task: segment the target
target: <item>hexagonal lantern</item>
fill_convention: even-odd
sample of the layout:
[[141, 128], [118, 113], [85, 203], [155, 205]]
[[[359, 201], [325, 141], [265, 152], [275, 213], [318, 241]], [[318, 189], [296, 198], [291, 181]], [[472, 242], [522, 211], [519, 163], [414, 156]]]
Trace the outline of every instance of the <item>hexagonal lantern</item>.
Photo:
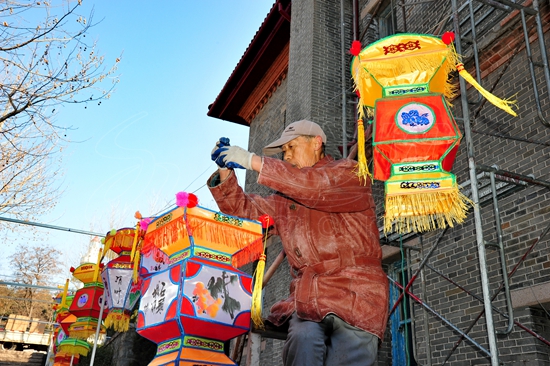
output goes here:
[[130, 228], [123, 228], [107, 234], [105, 238], [105, 246], [119, 255], [106, 264], [102, 271], [101, 275], [105, 291], [107, 307], [109, 310], [104, 322], [106, 327], [111, 327], [116, 331], [122, 332], [128, 330], [131, 313], [141, 294], [139, 280], [135, 284], [133, 280], [134, 267], [134, 263], [131, 257], [131, 252], [136, 241], [136, 229]]
[[231, 263], [242, 263], [259, 258], [258, 247], [262, 250], [262, 228], [260, 223], [223, 214], [199, 207], [187, 208], [179, 207], [163, 215], [149, 225], [144, 241], [144, 247], [154, 245], [168, 255], [170, 263], [167, 269], [150, 273], [144, 278], [138, 316], [137, 330], [140, 335], [158, 344], [157, 355], [149, 365], [236, 365], [224, 352], [224, 342], [249, 331], [252, 288], [252, 277], [236, 268]]
[[[104, 299], [104, 286], [98, 279], [99, 264], [89, 263], [84, 263], [75, 269], [72, 268], [73, 276], [84, 283], [84, 287], [76, 291], [72, 302], [69, 308], [70, 313], [77, 317], [76, 321], [69, 326], [69, 336], [72, 338], [83, 339], [87, 339], [90, 335], [95, 334], [98, 324], [98, 318], [101, 311], [102, 303], [104, 307], [102, 318], [103, 319], [107, 316], [108, 312]], [[106, 332], [103, 328], [101, 332]]]

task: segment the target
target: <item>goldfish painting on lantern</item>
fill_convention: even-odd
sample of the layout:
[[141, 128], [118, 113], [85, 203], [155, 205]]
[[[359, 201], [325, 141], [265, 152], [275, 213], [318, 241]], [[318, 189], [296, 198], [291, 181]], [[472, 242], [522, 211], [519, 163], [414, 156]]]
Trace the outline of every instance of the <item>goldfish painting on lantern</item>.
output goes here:
[[203, 271], [199, 272], [197, 277], [189, 280], [184, 289], [184, 294], [190, 298], [195, 307], [195, 310], [198, 317], [214, 319], [229, 324], [233, 322], [236, 314], [240, 313], [242, 296], [250, 303], [250, 295], [243, 291], [237, 275], [224, 270], [220, 270], [214, 267], [204, 266]]

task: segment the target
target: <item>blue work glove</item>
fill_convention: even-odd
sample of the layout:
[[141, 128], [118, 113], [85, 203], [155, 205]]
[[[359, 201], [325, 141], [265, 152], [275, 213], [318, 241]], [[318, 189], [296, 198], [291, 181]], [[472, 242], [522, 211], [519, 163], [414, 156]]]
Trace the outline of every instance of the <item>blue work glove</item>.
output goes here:
[[223, 148], [224, 150], [220, 152], [219, 157], [221, 157], [227, 168], [235, 169], [235, 168], [252, 170], [252, 158], [255, 154], [252, 153], [237, 146], [229, 146]]
[[226, 147], [230, 146], [230, 142], [229, 138], [223, 137], [221, 137], [214, 148], [211, 153], [211, 159], [217, 164], [219, 168], [226, 168], [225, 163], [223, 160], [223, 157], [219, 157], [221, 152], [226, 150]]

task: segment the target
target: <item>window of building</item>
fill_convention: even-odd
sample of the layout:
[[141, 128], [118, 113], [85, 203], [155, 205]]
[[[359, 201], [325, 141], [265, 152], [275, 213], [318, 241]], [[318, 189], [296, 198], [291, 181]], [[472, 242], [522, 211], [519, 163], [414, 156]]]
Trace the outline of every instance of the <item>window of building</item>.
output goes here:
[[378, 20], [379, 34], [379, 39], [397, 33], [396, 27], [395, 8], [394, 4], [394, 0], [391, 0], [379, 14]]

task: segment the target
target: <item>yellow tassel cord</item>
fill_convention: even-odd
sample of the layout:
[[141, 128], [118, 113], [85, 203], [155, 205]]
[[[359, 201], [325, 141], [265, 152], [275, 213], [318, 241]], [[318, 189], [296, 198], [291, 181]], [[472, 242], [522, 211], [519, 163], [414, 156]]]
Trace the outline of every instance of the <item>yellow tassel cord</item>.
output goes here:
[[514, 106], [517, 107], [517, 101], [502, 99], [497, 97], [486, 90], [466, 71], [463, 64], [459, 63], [456, 67], [458, 71], [460, 76], [464, 79], [470, 84], [491, 103], [497, 107], [512, 115], [513, 116], [517, 116], [517, 113], [510, 107]]
[[263, 252], [260, 256], [257, 266], [254, 273], [254, 285], [252, 295], [251, 314], [251, 318], [257, 329], [264, 329], [264, 325], [262, 317], [262, 299], [263, 279], [265, 270], [266, 258], [265, 251], [267, 239], [268, 228], [267, 227], [264, 235], [263, 248]]
[[460, 192], [458, 186], [451, 190], [436, 192], [416, 194], [387, 195], [385, 204], [386, 210], [384, 221], [384, 232], [387, 233], [394, 231], [398, 233], [421, 232], [428, 231], [448, 226], [453, 227], [455, 223], [460, 224], [466, 219], [469, 206], [475, 205], [471, 200]]
[[113, 328], [116, 332], [124, 332], [128, 331], [129, 327], [130, 319], [130, 314], [125, 312], [110, 312], [105, 319], [104, 322], [105, 327], [109, 328]]
[[263, 329], [264, 325], [262, 317], [262, 286], [265, 267], [266, 258], [265, 254], [262, 254], [258, 262], [254, 275], [254, 286], [252, 294], [251, 315], [252, 320], [255, 325], [258, 329]]
[[141, 254], [140, 250], [137, 250], [133, 258], [133, 276], [132, 274], [133, 282], [136, 283], [137, 283], [139, 279], [139, 270]]
[[355, 174], [359, 177], [360, 181], [365, 184], [368, 176], [372, 181], [372, 176], [368, 169], [365, 151], [365, 136], [363, 120], [358, 118], [357, 125], [357, 137], [358, 151], [357, 156], [358, 164], [356, 165], [356, 169]]
[[486, 99], [491, 103], [497, 107], [512, 115], [513, 116], [517, 116], [517, 113], [511, 107], [517, 107], [517, 102], [512, 100], [504, 99], [497, 97], [485, 89], [478, 83], [476, 79], [469, 74], [465, 69], [464, 65], [460, 62], [461, 58], [456, 51], [453, 43], [451, 42], [448, 46], [450, 57], [451, 60], [455, 60], [456, 65], [456, 69], [461, 77], [471, 85]]
[[130, 257], [133, 261], [133, 282], [137, 284], [139, 274], [138, 269], [139, 271], [140, 256], [140, 252], [138, 249], [138, 244], [140, 244], [139, 239], [140, 225], [139, 221], [136, 225], [133, 243], [132, 245], [132, 249]]
[[101, 264], [103, 254], [101, 250], [98, 255], [98, 259], [96, 265], [95, 263], [94, 269], [93, 282], [98, 282], [99, 274], [100, 262]]
[[70, 279], [66, 279], [63, 292], [61, 301], [59, 309], [62, 309], [67, 308], [66, 301], [68, 292], [69, 280]]

